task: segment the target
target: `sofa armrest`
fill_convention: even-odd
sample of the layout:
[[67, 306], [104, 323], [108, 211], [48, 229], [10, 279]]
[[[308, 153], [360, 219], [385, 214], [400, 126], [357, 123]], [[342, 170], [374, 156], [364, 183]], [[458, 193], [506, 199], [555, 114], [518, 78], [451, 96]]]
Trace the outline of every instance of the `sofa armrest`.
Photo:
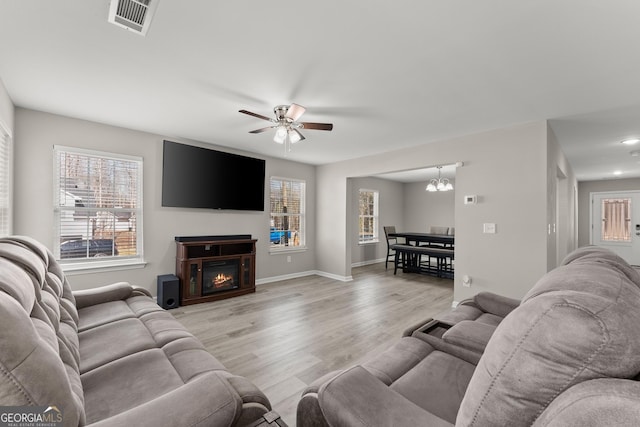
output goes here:
[[403, 337], [407, 337], [411, 336], [414, 332], [418, 330], [422, 330], [426, 328], [435, 322], [438, 323], [432, 318], [428, 318], [426, 319], [421, 321], [408, 327], [403, 331], [402, 336]]
[[503, 318], [520, 305], [520, 301], [518, 300], [503, 296], [488, 292], [481, 292], [473, 297], [475, 303], [479, 308], [488, 313], [490, 313]]
[[112, 284], [90, 289], [84, 290], [73, 291], [73, 295], [76, 301], [76, 307], [79, 309], [90, 306], [107, 302], [114, 301], [123, 300], [132, 296], [141, 295], [152, 296], [146, 289], [132, 286], [127, 282], [118, 282]]
[[356, 366], [339, 375], [326, 383], [320, 389], [318, 395], [323, 414], [329, 425], [370, 426], [412, 426], [423, 425], [433, 427], [452, 427], [453, 425], [423, 409], [388, 387], [361, 366]]

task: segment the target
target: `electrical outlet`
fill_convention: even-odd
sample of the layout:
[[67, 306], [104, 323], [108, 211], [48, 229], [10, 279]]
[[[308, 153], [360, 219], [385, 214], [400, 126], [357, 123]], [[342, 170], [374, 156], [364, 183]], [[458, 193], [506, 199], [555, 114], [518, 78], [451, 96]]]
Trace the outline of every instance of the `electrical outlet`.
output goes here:
[[495, 234], [496, 232], [496, 224], [494, 223], [484, 223], [483, 226], [483, 233], [488, 234]]
[[470, 276], [466, 275], [465, 274], [462, 278], [462, 285], [465, 287], [471, 287], [472, 280]]
[[287, 263], [291, 263], [292, 259], [290, 255], [288, 255], [287, 258]]

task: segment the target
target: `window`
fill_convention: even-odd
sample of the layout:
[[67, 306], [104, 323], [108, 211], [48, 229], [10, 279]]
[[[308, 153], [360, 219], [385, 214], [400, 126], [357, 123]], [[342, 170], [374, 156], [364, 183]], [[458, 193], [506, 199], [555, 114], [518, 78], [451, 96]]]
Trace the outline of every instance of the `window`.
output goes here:
[[6, 236], [12, 233], [11, 200], [11, 144], [11, 140], [8, 134], [0, 124], [0, 236]]
[[602, 219], [601, 240], [604, 242], [631, 242], [631, 198], [624, 198], [622, 199], [602, 199]]
[[300, 249], [305, 248], [305, 181], [283, 178], [277, 178], [271, 177], [270, 182], [270, 246], [271, 250]]
[[54, 242], [54, 252], [63, 265], [71, 264], [77, 266], [82, 263], [82, 268], [92, 267], [99, 263], [106, 266], [139, 263], [142, 259], [142, 158], [58, 146], [54, 146], [54, 223], [56, 235]]
[[378, 191], [373, 190], [359, 189], [359, 243], [378, 242], [378, 203], [379, 195]]

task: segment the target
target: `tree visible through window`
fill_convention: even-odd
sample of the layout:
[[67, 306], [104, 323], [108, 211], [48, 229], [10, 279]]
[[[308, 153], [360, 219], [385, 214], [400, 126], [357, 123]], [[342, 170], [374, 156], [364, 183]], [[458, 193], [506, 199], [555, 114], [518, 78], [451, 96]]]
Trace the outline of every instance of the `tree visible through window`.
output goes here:
[[305, 181], [283, 178], [275, 178], [271, 177], [270, 182], [270, 248], [299, 248], [305, 246]]
[[142, 257], [142, 232], [141, 228], [142, 208], [142, 158], [55, 146], [55, 168], [54, 211], [57, 237], [54, 243], [54, 250], [58, 259], [78, 261], [110, 258], [115, 259]]
[[359, 191], [359, 243], [378, 241], [378, 191], [361, 189]]

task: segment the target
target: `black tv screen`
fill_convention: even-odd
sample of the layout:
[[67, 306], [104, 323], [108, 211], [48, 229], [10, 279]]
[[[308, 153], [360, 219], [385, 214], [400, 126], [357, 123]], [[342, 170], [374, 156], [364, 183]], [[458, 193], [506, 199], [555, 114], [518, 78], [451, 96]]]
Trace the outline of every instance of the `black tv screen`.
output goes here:
[[164, 140], [163, 150], [162, 207], [178, 207], [264, 211], [265, 165], [264, 160]]

